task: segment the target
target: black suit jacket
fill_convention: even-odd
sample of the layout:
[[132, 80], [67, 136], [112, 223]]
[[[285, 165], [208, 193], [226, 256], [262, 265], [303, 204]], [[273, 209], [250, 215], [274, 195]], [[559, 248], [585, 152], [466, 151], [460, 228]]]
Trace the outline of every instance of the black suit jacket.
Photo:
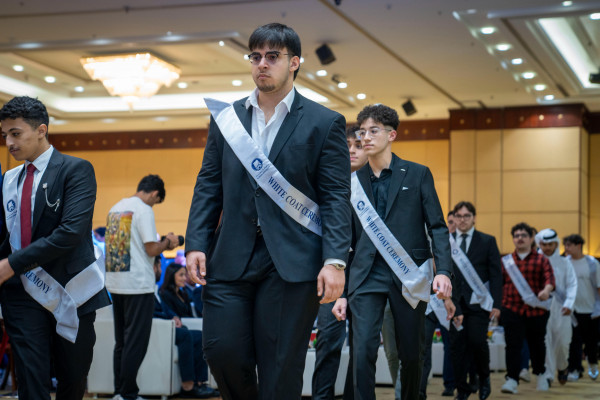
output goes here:
[[[432, 256], [427, 235], [431, 236], [433, 254], [438, 274], [443, 274], [451, 277], [453, 272], [448, 237], [448, 231], [430, 170], [425, 166], [401, 159], [392, 153], [394, 160], [392, 164], [392, 174], [388, 193], [386, 211], [383, 219], [386, 225], [418, 266]], [[354, 258], [348, 272], [348, 296], [352, 294], [366, 279], [373, 265], [377, 251], [374, 245], [362, 228], [359, 218], [354, 213], [354, 226], [356, 241]], [[375, 204], [371, 186], [369, 166], [365, 166], [357, 171], [357, 176], [371, 203]], [[394, 275], [394, 281], [400, 286], [400, 280]]]
[[[345, 136], [345, 119], [341, 115], [305, 98], [296, 92], [292, 106], [273, 143], [269, 156], [274, 165], [291, 184], [319, 205], [322, 218], [322, 238], [301, 226], [286, 214], [260, 189], [226, 142], [215, 122], [211, 119], [209, 134], [202, 165], [195, 186], [186, 235], [186, 252], [196, 250], [208, 253], [207, 277], [228, 281], [235, 280], [241, 276], [251, 256], [259, 223], [270, 255], [280, 276], [287, 282], [305, 282], [315, 280], [326, 258], [347, 259], [350, 242], [351, 217], [350, 204], [350, 161]], [[244, 99], [234, 102], [234, 109], [247, 131], [251, 133], [252, 107], [246, 108]], [[217, 229], [221, 212], [222, 218]]]
[[[8, 234], [0, 249], [0, 258], [7, 257], [15, 275], [3, 285], [18, 285], [22, 286], [18, 275], [40, 266], [63, 286], [73, 277], [92, 263], [95, 259], [91, 234], [93, 213], [96, 196], [96, 181], [93, 167], [88, 161], [63, 154], [54, 149], [46, 169], [37, 188], [33, 213], [31, 245], [11, 253]], [[78, 308], [78, 314], [83, 315], [110, 304], [106, 289], [102, 290]], [[48, 206], [43, 185], [47, 183], [47, 199], [51, 204], [60, 199], [58, 208]], [[18, 179], [25, 179], [24, 167]]]
[[[489, 290], [493, 300], [493, 308], [501, 309], [502, 297], [502, 288], [503, 282], [501, 266], [501, 258], [496, 241], [495, 237], [476, 230], [474, 230], [472, 239], [466, 254], [484, 284], [489, 281]], [[482, 310], [479, 304], [469, 305], [472, 293], [472, 289], [466, 281], [459, 268], [453, 262], [455, 273], [455, 281], [453, 291], [453, 300], [457, 308], [456, 315], [463, 315], [462, 305], [466, 305], [472, 311]], [[452, 234], [456, 239], [456, 232]]]

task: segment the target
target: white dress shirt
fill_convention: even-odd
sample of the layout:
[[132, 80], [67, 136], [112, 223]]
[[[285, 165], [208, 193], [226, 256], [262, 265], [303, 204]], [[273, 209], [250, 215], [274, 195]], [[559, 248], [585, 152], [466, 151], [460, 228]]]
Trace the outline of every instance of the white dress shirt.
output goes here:
[[[457, 238], [457, 243], [459, 247], [459, 249], [461, 245], [463, 240], [466, 240], [465, 254], [468, 251], [473, 235], [475, 228], [474, 226], [466, 232], [463, 232], [458, 229], [456, 230]], [[467, 234], [467, 237], [463, 238], [462, 234]]]
[[[32, 164], [34, 165], [36, 169], [34, 172], [34, 178], [32, 186], [31, 205], [31, 212], [32, 224], [33, 222], [33, 218], [35, 201], [37, 189], [44, 173], [47, 167], [53, 151], [53, 146], [49, 146], [51, 147], [43, 153], [34, 160]], [[25, 175], [19, 183], [18, 192], [18, 203], [20, 208], [21, 200], [21, 196], [25, 179]], [[24, 167], [25, 171], [30, 162], [29, 161], [26, 161]]]

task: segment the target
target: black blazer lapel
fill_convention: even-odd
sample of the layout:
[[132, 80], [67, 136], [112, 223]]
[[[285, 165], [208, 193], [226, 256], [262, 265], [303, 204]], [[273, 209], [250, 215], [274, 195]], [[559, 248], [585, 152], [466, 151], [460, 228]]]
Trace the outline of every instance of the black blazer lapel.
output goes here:
[[[238, 117], [242, 123], [248, 135], [252, 136], [252, 121], [253, 107], [251, 106], [247, 108], [245, 107], [246, 99], [243, 99], [236, 103], [235, 111]], [[259, 187], [256, 182], [249, 172], [245, 171], [251, 184], [255, 190]]]
[[304, 99], [296, 90], [294, 101], [290, 111], [284, 120], [276, 136], [269, 154], [269, 159], [274, 163], [278, 155], [290, 137], [298, 123], [302, 119], [303, 113], [303, 105]]
[[467, 255], [470, 259], [475, 254], [473, 254], [479, 247], [481, 238], [478, 231], [474, 230], [471, 241], [469, 245], [469, 247], [467, 251]]
[[400, 189], [408, 171], [408, 164], [394, 154], [392, 154], [393, 160], [394, 165], [392, 169], [392, 175], [388, 192], [387, 204], [386, 206], [385, 219], [389, 214], [395, 199]]
[[[54, 149], [45, 171], [39, 182], [36, 193], [32, 226], [32, 238], [37, 226], [40, 221], [41, 216], [46, 205], [46, 193], [51, 193], [57, 177], [57, 175], [63, 162], [63, 155], [55, 149]], [[57, 199], [48, 199], [55, 203]]]

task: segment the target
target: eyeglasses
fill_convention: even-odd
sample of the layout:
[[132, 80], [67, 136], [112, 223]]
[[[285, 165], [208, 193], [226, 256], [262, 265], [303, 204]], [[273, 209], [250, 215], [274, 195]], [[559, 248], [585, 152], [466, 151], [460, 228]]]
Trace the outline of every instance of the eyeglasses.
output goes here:
[[369, 135], [373, 138], [378, 136], [381, 132], [382, 131], [391, 131], [394, 129], [386, 128], [373, 127], [366, 130], [362, 129], [355, 131], [355, 133], [358, 139], [359, 138], [365, 137]]
[[513, 238], [517, 238], [515, 239], [522, 238], [529, 238], [530, 236], [529, 234], [525, 233], [515, 233], [513, 236]]
[[473, 214], [467, 213], [469, 214], [454, 214], [454, 218], [463, 220], [470, 219], [472, 216], [473, 218]]
[[278, 51], [267, 51], [264, 56], [257, 52], [250, 53], [247, 57], [253, 65], [259, 65], [263, 57], [265, 58], [268, 63], [272, 65], [276, 63], [280, 55], [288, 55], [295, 56], [291, 53], [285, 53], [283, 54]]

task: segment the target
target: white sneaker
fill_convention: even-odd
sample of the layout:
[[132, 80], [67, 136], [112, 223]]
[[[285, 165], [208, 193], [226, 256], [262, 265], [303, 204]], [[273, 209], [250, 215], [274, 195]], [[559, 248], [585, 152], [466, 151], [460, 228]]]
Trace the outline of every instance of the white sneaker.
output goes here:
[[118, 394], [117, 394], [113, 396], [112, 400], [123, 400], [123, 398]]
[[580, 375], [579, 371], [572, 371], [568, 373], [567, 380], [569, 382], [575, 382], [579, 380], [580, 376]]
[[501, 390], [502, 393], [508, 393], [515, 394], [519, 391], [517, 391], [518, 383], [517, 381], [511, 378], [507, 378], [504, 384], [502, 385]]
[[548, 391], [549, 389], [549, 383], [547, 378], [545, 374], [540, 374], [538, 375], [537, 376], [537, 390], [540, 391]]
[[588, 375], [589, 375], [591, 379], [595, 380], [597, 379], [599, 375], [598, 364], [591, 364], [588, 370]]
[[519, 378], [522, 380], [526, 382], [530, 382], [531, 381], [531, 377], [530, 373], [528, 369], [523, 369], [520, 371]]

